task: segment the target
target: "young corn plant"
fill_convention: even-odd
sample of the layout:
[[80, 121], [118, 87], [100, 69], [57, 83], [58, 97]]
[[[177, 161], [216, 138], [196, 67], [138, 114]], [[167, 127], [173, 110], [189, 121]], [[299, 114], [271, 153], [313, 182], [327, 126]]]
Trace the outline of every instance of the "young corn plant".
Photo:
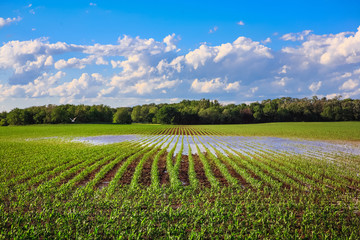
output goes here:
[[156, 153], [163, 145], [166, 141], [167, 140], [163, 141], [165, 137], [159, 140], [160, 144], [156, 147], [155, 147], [150, 151], [143, 156], [135, 169], [130, 185], [130, 189], [134, 189], [138, 187], [138, 182], [140, 178], [144, 163]]
[[[163, 156], [169, 147], [171, 143], [175, 137], [175, 135], [174, 135], [165, 147], [158, 152], [154, 158], [151, 171], [151, 188], [156, 189], [158, 189], [160, 185], [159, 176], [158, 164], [161, 156]], [[169, 137], [170, 139], [170, 136]]]

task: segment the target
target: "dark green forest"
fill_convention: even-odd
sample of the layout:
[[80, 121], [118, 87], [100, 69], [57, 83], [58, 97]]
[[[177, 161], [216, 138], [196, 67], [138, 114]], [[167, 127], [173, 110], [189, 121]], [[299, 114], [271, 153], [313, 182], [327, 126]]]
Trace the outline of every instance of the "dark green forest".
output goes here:
[[72, 123], [71, 119], [76, 118], [74, 123], [117, 123], [121, 124], [140, 123], [183, 124], [230, 124], [275, 122], [324, 121], [360, 121], [360, 99], [345, 99], [335, 98], [333, 99], [319, 98], [315, 96], [311, 98], [304, 98], [300, 99], [287, 97], [265, 100], [248, 104], [236, 104], [222, 105], [216, 100], [200, 99], [202, 100], [184, 100], [178, 103], [168, 104], [151, 104], [128, 107], [113, 108], [103, 105], [58, 105], [36, 106], [23, 109], [16, 108], [8, 112], [4, 112], [0, 113], [0, 126], [14, 125], [45, 124]]

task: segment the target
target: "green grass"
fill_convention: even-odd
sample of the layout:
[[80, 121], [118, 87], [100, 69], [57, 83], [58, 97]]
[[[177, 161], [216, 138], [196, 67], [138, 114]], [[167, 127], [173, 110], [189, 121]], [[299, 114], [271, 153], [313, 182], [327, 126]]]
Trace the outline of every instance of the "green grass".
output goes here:
[[160, 125], [138, 124], [125, 125], [107, 124], [63, 124], [49, 125], [43, 124], [45, 125], [14, 126], [0, 127], [0, 139], [19, 138], [27, 138], [50, 137], [71, 137], [86, 136], [109, 135], [136, 134], [151, 134], [162, 129], [166, 129], [166, 126]]
[[[252, 150], [260, 146], [246, 146], [246, 155], [235, 151], [226, 155], [218, 150], [226, 145], [220, 143], [205, 147], [205, 152], [185, 158], [179, 154], [169, 154], [159, 146], [171, 146], [165, 139], [172, 139], [182, 145], [189, 141], [177, 136], [157, 136], [152, 139], [144, 139], [142, 143], [120, 143], [96, 146], [51, 139], [28, 141], [29, 138], [62, 137], [126, 134], [152, 134], [167, 129], [171, 132], [185, 128], [187, 133], [202, 134], [216, 133], [225, 135], [270, 136], [314, 139], [359, 141], [360, 124], [356, 122], [340, 122], [336, 123], [283, 123], [240, 125], [166, 126], [162, 125], [113, 125], [99, 124], [39, 125], [0, 128], [0, 239], [66, 239], [70, 238], [85, 239], [157, 239], [162, 238], [185, 239], [206, 239], [215, 237], [229, 239], [357, 239], [360, 234], [360, 156], [334, 156], [334, 162], [341, 165], [329, 165], [327, 159], [318, 159], [263, 149], [256, 154]], [[179, 176], [185, 172], [183, 168], [184, 158], [188, 160], [189, 185], [179, 185]], [[162, 173], [158, 168], [161, 161], [168, 167], [169, 181], [162, 185], [159, 178]], [[205, 187], [196, 167], [199, 162], [203, 164], [204, 175], [209, 184]], [[144, 171], [148, 171], [149, 186], [143, 185]], [[106, 180], [109, 184], [101, 190], [98, 185]], [[131, 177], [127, 185], [122, 181], [124, 176]], [[204, 136], [193, 136], [201, 141], [205, 143]], [[212, 146], [217, 150], [214, 154], [209, 153]], [[110, 179], [112, 169], [117, 170]], [[183, 146], [184, 153], [191, 151]], [[132, 163], [137, 163], [131, 170]], [[177, 187], [170, 187], [173, 182]]]
[[[360, 122], [300, 122], [292, 123], [287, 122], [283, 123], [246, 124], [228, 125], [193, 125], [194, 128], [205, 129], [220, 133], [227, 135], [254, 136], [267, 136], [291, 138], [317, 139], [326, 140], [341, 140], [360, 141]], [[165, 125], [137, 124], [126, 125], [104, 124], [59, 124], [57, 125], [41, 125], [19, 126], [14, 126], [0, 127], [0, 138], [10, 138], [53, 137], [63, 137], [90, 136], [103, 135], [140, 134], [150, 134], [165, 128], [170, 127]]]
[[284, 123], [275, 123], [253, 124], [227, 125], [202, 125], [197, 127], [221, 132], [227, 135], [256, 136], [267, 136], [291, 138], [317, 139], [324, 140], [341, 140], [360, 141], [360, 122], [290, 122], [286, 122]]

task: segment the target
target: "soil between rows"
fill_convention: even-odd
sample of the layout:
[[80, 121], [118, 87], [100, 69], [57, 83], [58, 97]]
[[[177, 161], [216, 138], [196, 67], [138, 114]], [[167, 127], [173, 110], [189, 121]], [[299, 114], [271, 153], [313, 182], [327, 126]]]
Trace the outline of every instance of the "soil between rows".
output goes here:
[[206, 176], [205, 173], [202, 162], [201, 161], [198, 155], [192, 154], [194, 161], [194, 166], [197, 178], [198, 178], [200, 184], [205, 187], [211, 187], [211, 185]]
[[140, 161], [143, 156], [144, 155], [141, 155], [130, 163], [122, 177], [120, 179], [119, 184], [122, 185], [128, 185], [130, 184], [133, 177], [133, 175], [135, 171], [136, 166], [138, 165]]
[[95, 185], [95, 189], [101, 189], [107, 186], [113, 178], [118, 170], [122, 164], [127, 158], [124, 158], [113, 167], [110, 171], [105, 174], [104, 178]]
[[140, 176], [139, 183], [144, 186], [150, 186], [151, 184], [151, 173], [152, 165], [154, 158], [154, 156], [152, 156], [144, 163], [142, 171]]
[[97, 167], [97, 169], [96, 169], [90, 173], [86, 176], [85, 176], [83, 180], [80, 181], [75, 184], [77, 187], [81, 186], [85, 186], [88, 182], [95, 178], [96, 175], [101, 169], [103, 167], [116, 159], [116, 157], [114, 157], [112, 158], [105, 163]]
[[161, 156], [160, 156], [158, 164], [158, 171], [159, 181], [161, 186], [164, 185], [169, 185], [170, 180], [169, 179], [169, 175], [166, 168], [166, 157], [168, 153], [166, 152]]
[[180, 164], [179, 177], [180, 181], [182, 182], [183, 186], [187, 186], [190, 185], [189, 176], [188, 174], [189, 164], [188, 156], [186, 155], [182, 155]]
[[251, 185], [247, 182], [246, 181], [240, 174], [235, 171], [236, 170], [232, 168], [229, 163], [220, 158], [219, 159], [227, 168], [231, 176], [237, 179], [242, 186], [246, 188], [251, 188]]
[[212, 171], [215, 177], [219, 182], [222, 185], [229, 186], [229, 184], [227, 180], [225, 178], [221, 172], [215, 164], [209, 157], [209, 154], [207, 153], [205, 153], [205, 156], [208, 161], [209, 161], [211, 168]]

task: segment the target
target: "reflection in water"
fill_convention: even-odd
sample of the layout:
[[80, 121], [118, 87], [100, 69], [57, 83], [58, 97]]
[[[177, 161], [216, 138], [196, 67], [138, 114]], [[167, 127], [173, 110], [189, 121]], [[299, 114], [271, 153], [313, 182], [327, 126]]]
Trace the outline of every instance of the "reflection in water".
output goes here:
[[[191, 154], [197, 154], [197, 145], [201, 152], [206, 152], [205, 147], [214, 154], [216, 153], [214, 149], [215, 148], [224, 154], [227, 154], [224, 150], [232, 152], [234, 150], [249, 156], [260, 151], [272, 151], [290, 154], [299, 154], [310, 157], [319, 158], [326, 158], [331, 160], [331, 156], [344, 154], [353, 155], [360, 155], [360, 149], [354, 146], [343, 144], [332, 143], [320, 141], [297, 140], [273, 137], [254, 137], [232, 136], [189, 136], [185, 135], [175, 136], [168, 136], [164, 135], [161, 142], [157, 143], [157, 145], [162, 144], [163, 149], [169, 144], [167, 151], [170, 151], [178, 141], [174, 154], [176, 154], [180, 151], [182, 141], [183, 143], [183, 154], [188, 155], [189, 144], [191, 149]], [[101, 136], [76, 138], [72, 141], [88, 143], [96, 145], [103, 144], [110, 144], [124, 142], [124, 141], [147, 142], [151, 141], [158, 142], [160, 135], [105, 135]]]

